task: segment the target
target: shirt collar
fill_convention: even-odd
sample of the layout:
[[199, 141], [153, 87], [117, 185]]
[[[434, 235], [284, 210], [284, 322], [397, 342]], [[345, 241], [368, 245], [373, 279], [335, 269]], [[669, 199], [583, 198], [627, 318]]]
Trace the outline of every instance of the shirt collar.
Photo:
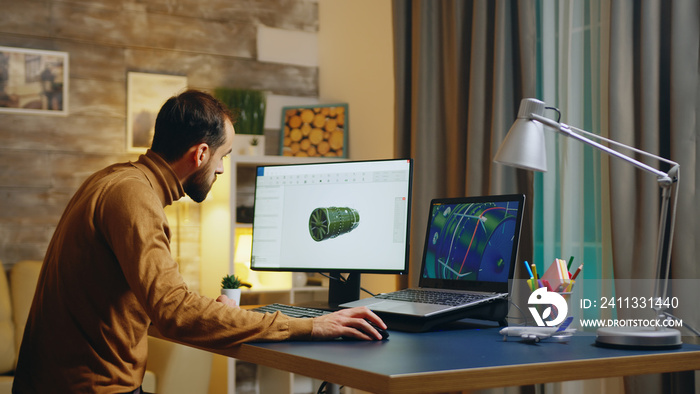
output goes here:
[[174, 202], [185, 196], [184, 188], [173, 170], [170, 166], [161, 156], [149, 149], [144, 155], [141, 155], [136, 163], [144, 165], [148, 170], [146, 174], [154, 189], [159, 196], [164, 206], [170, 205]]

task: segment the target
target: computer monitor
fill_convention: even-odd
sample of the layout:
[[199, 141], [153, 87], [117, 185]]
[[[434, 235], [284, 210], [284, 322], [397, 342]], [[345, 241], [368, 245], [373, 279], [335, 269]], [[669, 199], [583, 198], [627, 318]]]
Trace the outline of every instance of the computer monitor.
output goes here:
[[[332, 278], [329, 284], [329, 304], [333, 306], [359, 298], [361, 273], [401, 274], [408, 271], [412, 169], [412, 159], [383, 160], [328, 162], [304, 164], [259, 166], [256, 171], [254, 203], [251, 269], [262, 271], [316, 272], [329, 273]], [[346, 279], [340, 274], [349, 274]]]

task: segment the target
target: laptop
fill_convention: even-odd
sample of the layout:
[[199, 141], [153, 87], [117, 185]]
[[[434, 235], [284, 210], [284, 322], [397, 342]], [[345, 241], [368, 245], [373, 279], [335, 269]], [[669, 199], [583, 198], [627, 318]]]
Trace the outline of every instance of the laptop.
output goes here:
[[[391, 329], [410, 331], [425, 331], [439, 324], [467, 318], [491, 321], [504, 325], [508, 307], [509, 288], [515, 270], [525, 198], [522, 194], [433, 199], [430, 204], [418, 289], [401, 290], [342, 304], [343, 308], [366, 306], [382, 317]], [[423, 296], [433, 297], [426, 301]]]

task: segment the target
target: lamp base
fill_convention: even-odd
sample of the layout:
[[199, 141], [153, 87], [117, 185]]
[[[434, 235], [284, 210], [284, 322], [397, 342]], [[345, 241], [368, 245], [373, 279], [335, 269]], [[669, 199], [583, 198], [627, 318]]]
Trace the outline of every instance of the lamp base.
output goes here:
[[605, 327], [597, 329], [596, 345], [607, 347], [626, 349], [666, 349], [679, 348], [682, 344], [680, 331], [666, 328], [658, 330], [650, 327]]

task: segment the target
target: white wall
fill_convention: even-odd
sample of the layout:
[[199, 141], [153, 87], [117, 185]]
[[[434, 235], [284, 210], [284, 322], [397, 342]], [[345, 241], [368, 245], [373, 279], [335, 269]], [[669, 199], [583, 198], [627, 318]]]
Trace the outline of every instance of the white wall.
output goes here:
[[337, 100], [349, 103], [350, 120], [349, 129], [349, 156], [353, 159], [393, 158], [394, 110], [393, 36], [392, 27], [391, 0], [319, 0], [319, 17], [318, 52], [320, 80], [319, 85], [321, 99]]

